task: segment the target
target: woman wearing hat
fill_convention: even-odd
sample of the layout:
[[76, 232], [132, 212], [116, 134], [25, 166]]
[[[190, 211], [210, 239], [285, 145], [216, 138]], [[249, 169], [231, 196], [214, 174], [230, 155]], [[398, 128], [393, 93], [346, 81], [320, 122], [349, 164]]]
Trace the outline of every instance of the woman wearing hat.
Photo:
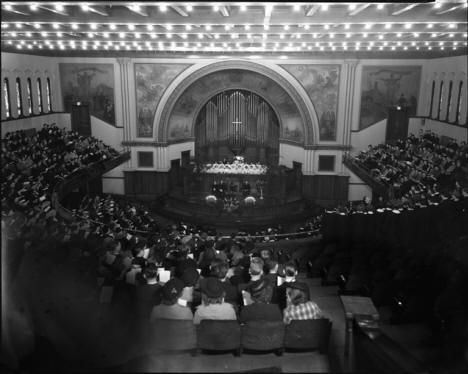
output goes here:
[[218, 320], [236, 320], [237, 318], [233, 305], [224, 301], [225, 294], [222, 282], [218, 279], [213, 277], [209, 277], [200, 280], [200, 288], [202, 296], [202, 303], [197, 308], [193, 320], [194, 324], [200, 324], [201, 320], [205, 319]]
[[190, 320], [193, 318], [193, 314], [188, 306], [186, 306], [186, 302], [179, 302], [179, 299], [182, 294], [184, 286], [184, 282], [177, 278], [173, 278], [166, 282], [162, 289], [162, 300], [161, 304], [154, 306], [151, 313], [150, 321], [153, 322], [157, 319], [167, 319]]

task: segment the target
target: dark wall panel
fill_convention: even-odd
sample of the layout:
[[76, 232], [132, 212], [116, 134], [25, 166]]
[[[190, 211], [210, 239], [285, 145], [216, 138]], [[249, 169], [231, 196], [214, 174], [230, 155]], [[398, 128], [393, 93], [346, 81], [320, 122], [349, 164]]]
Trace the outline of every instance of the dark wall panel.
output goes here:
[[303, 192], [304, 196], [320, 205], [325, 205], [334, 204], [347, 201], [348, 197], [348, 181], [349, 177], [345, 176], [327, 175], [315, 175], [311, 176], [303, 176], [302, 183]]
[[143, 171], [124, 171], [125, 183], [125, 194], [143, 198], [160, 196], [168, 192], [169, 186], [169, 177], [167, 172]]

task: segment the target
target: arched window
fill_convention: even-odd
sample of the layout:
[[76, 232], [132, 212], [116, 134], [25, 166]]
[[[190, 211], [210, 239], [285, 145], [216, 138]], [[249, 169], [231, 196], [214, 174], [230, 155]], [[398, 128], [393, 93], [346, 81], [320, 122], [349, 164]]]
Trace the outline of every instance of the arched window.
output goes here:
[[436, 82], [434, 81], [433, 80], [432, 85], [431, 97], [430, 106], [429, 110], [430, 109], [428, 117], [432, 117], [433, 105], [434, 100], [435, 88]]
[[17, 108], [17, 112], [18, 116], [22, 116], [24, 115], [23, 108], [22, 96], [21, 87], [21, 82], [19, 77], [17, 77], [16, 80], [16, 92]]
[[443, 98], [444, 88], [444, 83], [442, 80], [440, 84], [439, 97], [439, 103], [438, 107], [437, 118], [438, 120], [442, 119], [441, 113], [442, 109]]
[[48, 77], [46, 81], [46, 85], [47, 103], [47, 111], [50, 112], [51, 112], [51, 95], [50, 84], [50, 80]]
[[27, 90], [28, 108], [28, 114], [31, 115], [33, 114], [33, 105], [32, 90], [32, 86], [31, 79], [29, 78], [27, 78]]
[[452, 97], [453, 81], [451, 81], [449, 82], [448, 95], [447, 108], [446, 117], [446, 121], [449, 121], [449, 116], [451, 111]]
[[39, 113], [43, 114], [43, 109], [42, 94], [42, 90], [41, 79], [39, 78], [37, 78], [37, 89], [38, 103]]
[[4, 78], [3, 83], [4, 102], [5, 110], [5, 115], [7, 119], [11, 118], [10, 99], [10, 95], [9, 82], [8, 78]]
[[463, 81], [460, 81], [459, 85], [458, 96], [456, 111], [456, 114], [455, 123], [459, 124], [461, 119], [461, 106], [462, 100], [461, 100], [463, 84]]

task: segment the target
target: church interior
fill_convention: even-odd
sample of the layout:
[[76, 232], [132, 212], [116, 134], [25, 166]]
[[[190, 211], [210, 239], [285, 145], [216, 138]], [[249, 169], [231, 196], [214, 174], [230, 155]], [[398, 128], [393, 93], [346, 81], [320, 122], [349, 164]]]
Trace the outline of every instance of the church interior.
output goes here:
[[439, 0], [414, 2], [255, 2], [1, 1], [1, 182], [2, 372], [230, 372], [411, 373], [450, 374], [466, 373], [468, 362], [468, 245], [467, 0]]

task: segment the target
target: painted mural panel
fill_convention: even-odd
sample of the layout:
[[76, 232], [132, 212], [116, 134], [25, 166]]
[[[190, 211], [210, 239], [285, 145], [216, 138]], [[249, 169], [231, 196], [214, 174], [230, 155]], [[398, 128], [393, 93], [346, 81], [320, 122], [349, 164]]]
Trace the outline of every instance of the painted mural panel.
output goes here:
[[361, 96], [359, 128], [363, 129], [375, 123], [387, 118], [388, 107], [398, 105], [407, 106], [409, 115], [416, 115], [417, 101], [419, 93], [421, 70], [421, 66], [364, 66], [362, 70]]
[[90, 114], [110, 124], [115, 125], [114, 86], [114, 64], [80, 63], [59, 63], [60, 79], [65, 112], [71, 112], [72, 104], [78, 101], [89, 103]]
[[137, 131], [138, 137], [153, 137], [153, 120], [158, 103], [164, 92], [171, 82], [184, 70], [191, 65], [187, 64], [135, 64], [136, 100], [137, 122]]
[[190, 86], [186, 90], [177, 101], [174, 107], [169, 120], [169, 126], [168, 137], [169, 141], [174, 141], [183, 139], [192, 136], [192, 130], [193, 122], [198, 110], [213, 96], [222, 91], [233, 88], [250, 90], [261, 96], [270, 103], [279, 116], [282, 131], [281, 138], [287, 140], [299, 143], [304, 142], [304, 125], [299, 112], [294, 102], [282, 87], [271, 79], [261, 74], [249, 71], [231, 69], [210, 74], [196, 81]]
[[299, 64], [285, 65], [281, 66], [295, 77], [305, 90], [313, 104], [319, 121], [320, 137], [320, 141], [332, 141], [336, 140], [336, 131], [337, 125], [336, 120], [337, 116], [340, 72], [340, 65], [321, 65]]

